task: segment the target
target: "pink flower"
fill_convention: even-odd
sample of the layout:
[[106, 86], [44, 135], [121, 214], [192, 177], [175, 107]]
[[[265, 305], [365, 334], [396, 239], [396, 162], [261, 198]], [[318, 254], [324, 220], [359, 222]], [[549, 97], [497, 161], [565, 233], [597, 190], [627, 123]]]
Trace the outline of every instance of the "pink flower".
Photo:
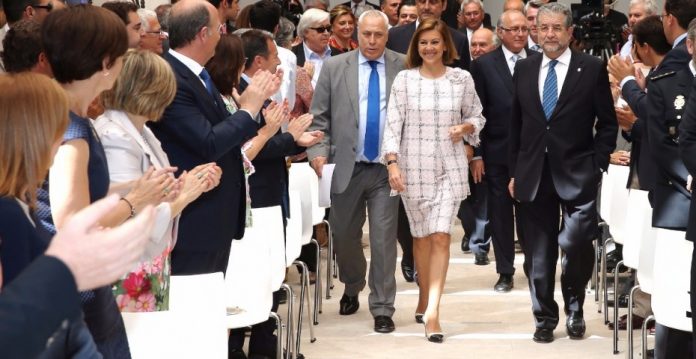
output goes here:
[[144, 293], [139, 296], [137, 300], [135, 308], [137, 312], [151, 312], [156, 310], [156, 301], [155, 296], [151, 293]]
[[129, 296], [133, 298], [137, 298], [143, 293], [149, 292], [151, 288], [151, 284], [148, 278], [147, 279], [143, 273], [130, 273], [127, 277], [123, 282], [123, 287], [126, 292]]

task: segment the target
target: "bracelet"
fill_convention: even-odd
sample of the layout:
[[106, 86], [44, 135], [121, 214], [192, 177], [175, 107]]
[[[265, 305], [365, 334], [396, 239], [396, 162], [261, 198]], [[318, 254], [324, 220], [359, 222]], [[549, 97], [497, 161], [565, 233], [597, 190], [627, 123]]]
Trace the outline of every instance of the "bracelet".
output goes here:
[[387, 166], [391, 165], [392, 164], [397, 164], [397, 160], [388, 160], [387, 162]]
[[134, 217], [136, 213], [135, 210], [135, 209], [131, 202], [126, 199], [125, 197], [122, 197], [119, 199], [123, 201], [129, 206], [130, 210], [130, 215], [126, 218], [129, 219], [130, 219]]

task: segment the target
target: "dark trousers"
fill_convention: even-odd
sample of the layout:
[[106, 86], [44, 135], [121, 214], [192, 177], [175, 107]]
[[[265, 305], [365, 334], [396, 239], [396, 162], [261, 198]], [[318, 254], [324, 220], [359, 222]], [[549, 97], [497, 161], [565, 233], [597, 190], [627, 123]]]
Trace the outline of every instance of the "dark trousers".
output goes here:
[[690, 296], [692, 327], [692, 344], [693, 346], [692, 351], [694, 354], [693, 358], [696, 359], [696, 249], [692, 253], [691, 271], [690, 288]]
[[[275, 358], [276, 354], [276, 336], [274, 332], [276, 328], [276, 321], [270, 318], [264, 322], [256, 324], [251, 327], [251, 332], [248, 352], [249, 356], [258, 355]], [[228, 348], [230, 354], [234, 351], [242, 351], [245, 339], [246, 328], [240, 328], [238, 329], [231, 329], [228, 341]], [[279, 305], [280, 291], [273, 292], [272, 312], [277, 312]]]
[[510, 179], [507, 165], [486, 165], [486, 176], [488, 184], [488, 217], [490, 220], [490, 224], [496, 264], [496, 271], [500, 274], [515, 274], [515, 269], [514, 265], [515, 253], [514, 237], [516, 228], [517, 230], [518, 239], [522, 237], [519, 222], [519, 217], [515, 217], [516, 202], [512, 198], [509, 193], [508, 186]]
[[474, 254], [488, 253], [490, 248], [491, 236], [488, 213], [488, 186], [485, 178], [481, 183], [474, 183], [471, 175], [469, 175], [469, 183], [471, 195], [461, 202], [457, 216], [461, 221], [466, 236], [469, 240], [469, 247]]
[[216, 251], [198, 251], [182, 250], [175, 247], [172, 253], [171, 261], [172, 275], [191, 275], [221, 272], [225, 274], [228, 265], [231, 243]]
[[[533, 311], [537, 328], [555, 329], [559, 320], [559, 308], [554, 299], [554, 293], [556, 265], [558, 259], [559, 247], [563, 250], [561, 283], [566, 313], [573, 311], [583, 314], [583, 305], [585, 297], [585, 287], [592, 275], [594, 250], [592, 243], [597, 226], [596, 204], [594, 195], [586, 199], [567, 201], [560, 198], [555, 190], [547, 162], [545, 162], [537, 194], [533, 201], [520, 203], [518, 213], [524, 236], [520, 241], [525, 254], [524, 270], [528, 280], [532, 299]], [[558, 213], [562, 212], [563, 220], [561, 225]]]
[[693, 357], [692, 342], [692, 333], [682, 331], [664, 326], [658, 323], [656, 324], [655, 347], [655, 359], [690, 359]]
[[415, 269], [414, 265], [413, 248], [413, 237], [410, 230], [410, 226], [408, 220], [403, 203], [400, 199], [399, 202], [397, 228], [397, 239], [402, 249], [403, 254], [401, 263], [404, 265], [408, 265]]

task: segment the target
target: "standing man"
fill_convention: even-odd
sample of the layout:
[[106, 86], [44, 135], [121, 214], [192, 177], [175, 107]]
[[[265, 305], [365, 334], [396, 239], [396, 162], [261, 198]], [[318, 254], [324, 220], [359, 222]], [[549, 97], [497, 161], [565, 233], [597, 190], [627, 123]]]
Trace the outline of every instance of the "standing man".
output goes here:
[[359, 309], [358, 294], [365, 287], [366, 261], [361, 244], [362, 230], [365, 220], [366, 207], [369, 214], [369, 230], [371, 254], [369, 284], [370, 289], [369, 302], [370, 311], [374, 319], [374, 331], [385, 334], [394, 330], [393, 316], [396, 285], [394, 274], [396, 263], [396, 236], [398, 197], [390, 195], [387, 171], [378, 158], [386, 117], [386, 112], [392, 81], [403, 68], [405, 60], [403, 56], [386, 49], [388, 17], [377, 10], [368, 10], [360, 16], [358, 23], [359, 49], [327, 59], [317, 83], [311, 108], [314, 120], [309, 130], [322, 130], [325, 134], [324, 139], [307, 150], [311, 165], [320, 176], [325, 163], [336, 164], [331, 185], [332, 207], [329, 220], [333, 229], [335, 249], [341, 282], [345, 283], [345, 291], [340, 301], [340, 315], [354, 314]]
[[621, 48], [620, 51], [620, 55], [625, 58], [627, 57], [631, 57], [631, 51], [633, 44], [632, 28], [640, 21], [648, 16], [656, 15], [658, 10], [657, 5], [653, 0], [631, 0], [628, 15], [628, 25], [624, 32], [624, 33], [628, 33], [627, 40]]
[[341, 4], [351, 9], [356, 18], [360, 16], [364, 11], [375, 9], [379, 9], [380, 7], [365, 0], [351, 0]]
[[126, 27], [128, 38], [128, 45], [130, 49], [137, 49], [139, 45], [142, 36], [145, 35], [145, 31], [139, 15], [137, 13], [138, 8], [133, 2], [117, 1], [108, 1], [102, 5], [102, 7], [116, 14], [123, 22]]
[[399, 20], [398, 11], [402, 0], [381, 0], [380, 5], [381, 11], [386, 14], [389, 20], [389, 28], [397, 26]]
[[508, 163], [508, 140], [510, 125], [510, 115], [512, 108], [514, 91], [513, 78], [516, 62], [529, 57], [537, 57], [538, 53], [526, 49], [528, 29], [524, 14], [516, 10], [509, 10], [502, 14], [497, 25], [497, 33], [502, 43], [498, 49], [473, 61], [471, 68], [471, 73], [476, 85], [477, 93], [483, 107], [483, 115], [487, 120], [487, 124], [481, 134], [480, 159], [472, 161], [471, 169], [475, 180], [484, 177], [487, 183], [488, 213], [496, 262], [496, 271], [500, 276], [493, 289], [498, 292], [509, 292], [514, 286], [513, 276], [515, 272], [514, 262], [515, 250], [514, 240], [516, 227], [520, 238], [519, 224], [515, 225], [514, 211], [516, 206], [507, 189], [510, 178]]
[[479, 0], [464, 0], [461, 4], [460, 12], [458, 18], [461, 18], [462, 26], [460, 26], [460, 31], [466, 32], [467, 39], [471, 39], [474, 31], [478, 30], [479, 28], [483, 27], [483, 23], [485, 14], [483, 3]]
[[[447, 0], [416, 0], [416, 6], [419, 18], [415, 22], [404, 26], [400, 26], [390, 29], [387, 44], [387, 48], [406, 55], [412, 37], [420, 21], [427, 18], [433, 18], [440, 19], [443, 12], [447, 6]], [[470, 59], [469, 49], [467, 37], [462, 33], [450, 27], [449, 30], [458, 53], [459, 59], [455, 60], [450, 66], [457, 67], [467, 70], [469, 69]]]
[[541, 47], [538, 43], [538, 32], [536, 23], [536, 19], [539, 8], [544, 4], [541, 0], [529, 0], [525, 5], [525, 14], [529, 31], [527, 43], [527, 48], [534, 51], [541, 52]]
[[397, 12], [399, 19], [397, 26], [407, 25], [416, 21], [418, 18], [417, 8], [414, 0], [403, 0], [399, 6]]
[[200, 197], [183, 211], [179, 225], [178, 243], [172, 253], [172, 274], [177, 275], [199, 274], [226, 271], [232, 239], [241, 239], [244, 233], [246, 202], [246, 192], [240, 146], [256, 134], [258, 125], [254, 120], [265, 100], [278, 90], [280, 80], [267, 71], [259, 72], [240, 98], [240, 110], [230, 115], [204, 66], [213, 56], [220, 37], [220, 21], [214, 6], [203, 0], [181, 0], [172, 7], [170, 21], [170, 40], [171, 50], [164, 56], [171, 66], [176, 77], [177, 91], [174, 100], [166, 109], [161, 120], [150, 125], [153, 131], [162, 144], [173, 166], [177, 167], [179, 173], [203, 163], [216, 162], [223, 172], [219, 186]]
[[[595, 57], [570, 50], [568, 46], [573, 33], [571, 12], [567, 6], [557, 3], [550, 3], [541, 7], [537, 15], [537, 24], [543, 55], [520, 60], [516, 64], [513, 77], [514, 85], [509, 144], [510, 195], [519, 202], [519, 221], [523, 236], [521, 243], [525, 256], [524, 266], [530, 289], [536, 326], [533, 341], [547, 343], [554, 340], [553, 332], [559, 321], [559, 308], [553, 297], [559, 245], [563, 252], [561, 284], [564, 301], [563, 309], [567, 316], [566, 330], [571, 339], [581, 339], [585, 333], [583, 314], [585, 288], [593, 269], [594, 251], [592, 243], [597, 226], [596, 198], [601, 172], [607, 169], [610, 154], [614, 149], [618, 128], [605, 65]], [[559, 223], [559, 211], [563, 216], [563, 224]]]
[[495, 34], [489, 29], [485, 28], [481, 28], [474, 32], [470, 41], [470, 52], [473, 60], [496, 49], [499, 41]]

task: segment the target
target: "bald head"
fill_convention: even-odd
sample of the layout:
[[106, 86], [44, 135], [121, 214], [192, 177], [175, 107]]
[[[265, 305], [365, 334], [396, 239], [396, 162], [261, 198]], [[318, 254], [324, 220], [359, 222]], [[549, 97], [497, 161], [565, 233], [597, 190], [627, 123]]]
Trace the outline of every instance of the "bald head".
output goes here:
[[522, 12], [524, 11], [524, 2], [521, 0], [506, 0], [505, 2], [503, 11], [514, 10], [516, 10]]
[[213, 56], [215, 47], [220, 37], [219, 33], [220, 21], [217, 15], [217, 10], [213, 5], [206, 1], [202, 0], [181, 0], [172, 6], [169, 21], [169, 40], [171, 48], [195, 60], [203, 65]]
[[473, 59], [476, 59], [481, 56], [487, 53], [492, 51], [496, 48], [494, 38], [494, 33], [490, 30], [486, 28], [482, 27], [473, 32], [470, 42], [470, 52]]

